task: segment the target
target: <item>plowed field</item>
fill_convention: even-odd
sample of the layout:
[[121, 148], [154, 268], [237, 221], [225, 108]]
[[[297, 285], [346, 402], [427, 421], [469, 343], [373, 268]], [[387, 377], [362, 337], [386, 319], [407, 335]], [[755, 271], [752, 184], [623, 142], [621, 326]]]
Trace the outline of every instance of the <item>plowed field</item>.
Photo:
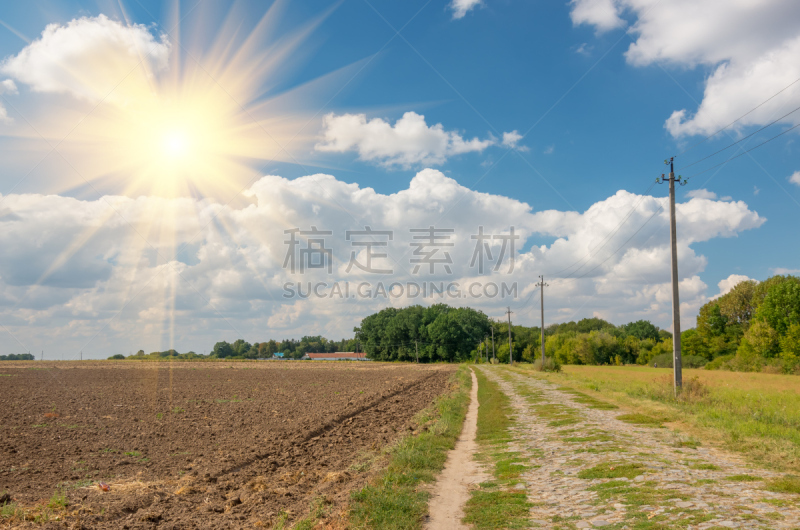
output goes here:
[[[452, 367], [332, 362], [190, 363], [139, 363], [129, 362], [41, 363], [2, 363], [0, 370], [0, 493], [7, 492], [19, 506], [44, 505], [60, 490], [65, 493], [70, 505], [44, 527], [125, 528], [268, 528], [283, 518], [296, 519], [307, 512], [313, 499], [335, 509], [342, 506], [350, 491], [365, 483], [370, 456], [397, 437], [416, 428], [410, 420], [446, 389]], [[99, 481], [109, 485], [109, 492], [100, 490]], [[11, 524], [11, 518], [0, 519], [0, 525]], [[40, 526], [17, 519], [12, 523]]]

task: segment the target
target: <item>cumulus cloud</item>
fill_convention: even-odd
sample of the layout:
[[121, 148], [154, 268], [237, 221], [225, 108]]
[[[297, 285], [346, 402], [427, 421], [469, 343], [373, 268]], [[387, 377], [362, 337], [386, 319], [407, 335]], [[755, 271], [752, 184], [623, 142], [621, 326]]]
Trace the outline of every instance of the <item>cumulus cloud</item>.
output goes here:
[[[0, 245], [11, 259], [0, 260], [0, 317], [12, 334], [31, 349], [83, 351], [96, 356], [172, 347], [201, 352], [218, 340], [242, 338], [252, 341], [317, 333], [336, 338], [348, 336], [365, 315], [390, 305], [445, 303], [477, 307], [492, 316], [500, 316], [509, 303], [523, 325], [538, 322], [538, 304], [530, 301], [537, 275], [544, 274], [550, 284], [547, 302], [555, 321], [601, 314], [618, 323], [645, 318], [665, 327], [670, 321], [669, 233], [665, 199], [620, 191], [582, 212], [533, 209], [530, 205], [507, 197], [469, 190], [435, 169], [425, 169], [415, 176], [406, 189], [387, 195], [321, 174], [291, 180], [265, 175], [246, 192], [253, 204], [240, 208], [192, 199], [106, 197], [90, 201], [51, 195], [5, 195], [0, 220]], [[700, 278], [708, 260], [693, 249], [695, 243], [759, 227], [765, 220], [743, 203], [696, 198], [677, 203], [683, 323], [690, 328], [697, 310], [707, 299], [706, 286]], [[350, 282], [352, 291], [360, 283], [423, 281], [457, 282], [463, 290], [473, 281], [517, 283], [517, 298], [377, 296], [364, 299], [287, 297], [286, 282]], [[332, 271], [308, 268], [303, 275], [284, 267], [290, 246], [286, 229], [332, 231], [322, 239], [333, 256]], [[415, 229], [431, 228], [450, 229], [450, 275], [440, 266], [414, 274]], [[499, 269], [489, 266], [481, 273], [478, 263], [471, 263], [477, 242], [471, 237], [480, 233], [509, 237], [512, 225], [517, 236], [513, 271], [507, 256]], [[393, 270], [391, 274], [374, 274], [347, 267], [354, 255], [364, 264], [367, 251], [348, 240], [345, 232], [367, 228], [394, 233], [384, 250], [388, 257], [375, 259], [374, 267]], [[487, 241], [493, 260], [499, 260], [503, 238]], [[555, 238], [550, 245], [528, 244], [533, 237]], [[170, 226], [174, 236], [159, 238], [163, 230], [146, 228]], [[0, 338], [9, 351], [16, 351], [8, 335]]]
[[732, 274], [730, 276], [718, 282], [719, 294], [714, 298], [722, 296], [726, 294], [732, 290], [735, 286], [742, 282], [753, 280], [746, 275]]
[[704, 189], [697, 189], [689, 191], [686, 195], [691, 198], [709, 199], [713, 200], [717, 199], [717, 194], [711, 191]]
[[796, 171], [788, 178], [789, 182], [797, 185], [800, 186], [800, 171]]
[[[453, 156], [471, 152], [481, 152], [487, 148], [497, 144], [497, 140], [492, 137], [482, 140], [478, 138], [466, 139], [454, 131], [446, 131], [442, 124], [427, 125], [424, 116], [413, 112], [406, 112], [394, 125], [380, 118], [367, 119], [366, 114], [349, 114], [337, 115], [332, 112], [323, 118], [322, 141], [315, 146], [318, 151], [333, 152], [357, 151], [361, 160], [379, 163], [384, 166], [440, 165]], [[517, 133], [504, 133], [504, 142], [507, 135]]]
[[[675, 137], [710, 133], [736, 119], [800, 77], [800, 64], [796, 59], [800, 52], [800, 3], [781, 0], [769, 0], [755, 3], [744, 0], [677, 0], [669, 2], [654, 0], [576, 0], [572, 4], [573, 23], [594, 25], [601, 32], [621, 26], [620, 14], [627, 11], [636, 19], [630, 30], [638, 36], [626, 52], [627, 61], [636, 67], [657, 63], [687, 67], [701, 66], [714, 69], [707, 79], [703, 99], [696, 111], [678, 109], [665, 121], [665, 127]], [[735, 127], [767, 123], [800, 104], [800, 82], [743, 119]], [[800, 124], [800, 117], [795, 115], [785, 118], [784, 123]]]
[[613, 0], [571, 0], [571, 7], [570, 16], [574, 25], [587, 24], [596, 26], [598, 32], [605, 32], [623, 26], [624, 22], [620, 17], [618, 13], [618, 9]]
[[464, 17], [468, 12], [477, 7], [482, 5], [482, 0], [452, 0], [452, 1], [449, 7], [453, 10], [453, 19], [460, 19]]
[[65, 25], [51, 24], [46, 27], [40, 38], [32, 42], [16, 55], [5, 59], [0, 65], [0, 72], [30, 86], [33, 91], [45, 93], [65, 93], [84, 100], [97, 101], [104, 99], [122, 82], [135, 73], [134, 78], [146, 77], [167, 67], [170, 46], [163, 34], [158, 41], [144, 25], [129, 25], [110, 19], [103, 14], [96, 17], [85, 17], [72, 20]]
[[509, 148], [514, 149], [521, 151], [528, 151], [528, 147], [519, 145], [519, 141], [524, 137], [515, 130], [510, 132], [503, 132], [502, 145], [503, 145]]

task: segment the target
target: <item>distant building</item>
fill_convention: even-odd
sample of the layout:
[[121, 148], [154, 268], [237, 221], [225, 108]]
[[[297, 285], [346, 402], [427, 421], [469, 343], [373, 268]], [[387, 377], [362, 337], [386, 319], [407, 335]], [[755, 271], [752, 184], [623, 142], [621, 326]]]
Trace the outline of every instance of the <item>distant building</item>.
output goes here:
[[335, 353], [308, 353], [303, 357], [312, 360], [334, 361], [336, 360], [359, 361], [367, 361], [366, 354], [362, 352], [339, 352]]

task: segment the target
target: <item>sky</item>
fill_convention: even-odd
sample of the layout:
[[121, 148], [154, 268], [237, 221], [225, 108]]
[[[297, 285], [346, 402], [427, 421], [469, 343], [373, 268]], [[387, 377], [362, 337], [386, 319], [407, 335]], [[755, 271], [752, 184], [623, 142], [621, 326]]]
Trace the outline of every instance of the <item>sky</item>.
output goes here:
[[800, 95], [800, 4], [789, 0], [581, 0], [545, 2], [510, 0], [307, 1], [37, 2], [0, 5], [0, 353], [43, 352], [47, 359], [101, 358], [143, 350], [209, 351], [217, 341], [280, 339], [320, 334], [332, 339], [348, 338], [364, 316], [386, 307], [440, 303], [474, 307], [499, 320], [511, 309], [514, 324], [539, 325], [540, 275], [544, 276], [546, 324], [596, 316], [618, 324], [644, 319], [671, 330], [668, 186], [656, 183], [670, 157], [686, 184], [677, 188], [677, 220], [682, 329], [693, 328], [699, 307], [741, 281], [800, 272], [800, 248], [796, 243], [800, 197], [798, 143]]

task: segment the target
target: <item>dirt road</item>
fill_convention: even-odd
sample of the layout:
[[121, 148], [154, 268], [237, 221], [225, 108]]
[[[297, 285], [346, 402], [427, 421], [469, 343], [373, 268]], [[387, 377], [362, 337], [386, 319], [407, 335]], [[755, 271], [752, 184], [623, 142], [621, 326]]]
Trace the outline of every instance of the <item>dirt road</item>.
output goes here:
[[663, 427], [632, 424], [616, 419], [623, 413], [584, 396], [559, 389], [553, 384], [500, 367], [480, 368], [510, 397], [516, 416], [515, 441], [509, 449], [528, 455], [530, 467], [522, 476], [529, 499], [534, 505], [530, 513], [535, 526], [547, 528], [743, 528], [786, 529], [800, 527], [800, 496], [766, 491], [763, 481], [782, 477], [778, 473], [755, 468], [734, 455], [698, 445]]

